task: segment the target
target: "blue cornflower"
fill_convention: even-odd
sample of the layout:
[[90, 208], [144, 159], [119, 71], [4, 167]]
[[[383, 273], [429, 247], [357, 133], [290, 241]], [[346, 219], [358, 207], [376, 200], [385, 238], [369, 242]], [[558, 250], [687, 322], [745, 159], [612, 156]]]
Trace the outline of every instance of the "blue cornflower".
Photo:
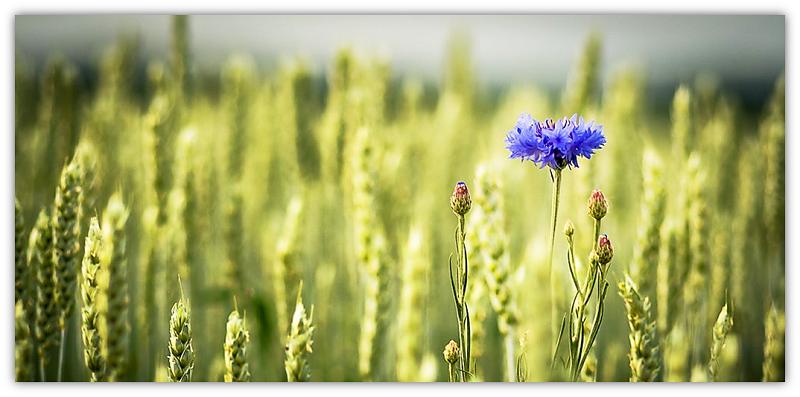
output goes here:
[[506, 147], [511, 153], [509, 158], [518, 158], [531, 161], [541, 168], [547, 166], [556, 171], [568, 167], [578, 167], [578, 157], [589, 158], [606, 143], [602, 125], [597, 124], [593, 121], [587, 122], [576, 114], [569, 118], [565, 117], [555, 122], [550, 119], [540, 122], [534, 119], [528, 113], [523, 113], [518, 119], [514, 128], [507, 133], [506, 142]]

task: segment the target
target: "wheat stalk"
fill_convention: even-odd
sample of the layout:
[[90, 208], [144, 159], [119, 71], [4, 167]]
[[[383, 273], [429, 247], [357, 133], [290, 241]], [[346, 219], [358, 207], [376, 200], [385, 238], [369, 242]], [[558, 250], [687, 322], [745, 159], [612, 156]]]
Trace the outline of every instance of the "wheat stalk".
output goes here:
[[708, 367], [710, 381], [714, 382], [717, 378], [721, 353], [725, 346], [726, 337], [733, 326], [733, 317], [732, 308], [727, 302], [722, 308], [712, 330], [712, 342]]
[[364, 308], [358, 345], [359, 371], [363, 378], [374, 378], [376, 374], [375, 362], [379, 356], [376, 351], [381, 344], [377, 343], [384, 331], [383, 316], [385, 312], [386, 294], [387, 271], [385, 256], [385, 239], [382, 229], [377, 223], [374, 217], [375, 203], [375, 182], [371, 170], [372, 153], [373, 149], [370, 143], [370, 131], [362, 127], [357, 133], [353, 145], [354, 154], [353, 161], [353, 199], [355, 246], [357, 260], [363, 270], [364, 278]]
[[89, 232], [86, 238], [84, 256], [81, 269], [82, 276], [80, 293], [82, 302], [81, 313], [82, 322], [81, 331], [84, 348], [84, 360], [87, 368], [90, 372], [91, 382], [106, 381], [106, 366], [105, 357], [101, 354], [102, 342], [99, 329], [100, 317], [98, 302], [101, 292], [98, 282], [98, 274], [101, 268], [102, 232], [98, 224], [97, 218], [93, 217], [90, 222]]
[[423, 334], [423, 311], [426, 279], [428, 270], [428, 261], [423, 252], [423, 233], [420, 226], [415, 225], [410, 230], [404, 255], [404, 259], [401, 272], [402, 284], [397, 320], [398, 335], [396, 340], [397, 348], [397, 379], [401, 382], [410, 382], [417, 381], [419, 373], [418, 369], [421, 358], [421, 341]]
[[313, 324], [313, 305], [307, 314], [302, 301], [302, 281], [298, 288], [297, 300], [286, 345], [285, 371], [289, 382], [301, 382], [310, 380], [310, 367], [308, 363], [308, 355], [312, 353], [313, 335], [315, 327]]
[[168, 370], [169, 379], [173, 382], [190, 382], [192, 378], [192, 374], [194, 367], [194, 354], [192, 342], [192, 330], [191, 326], [190, 311], [182, 295], [180, 300], [172, 306], [169, 326], [170, 332], [168, 347], [169, 352], [168, 357], [168, 361], [169, 365]]
[[55, 291], [55, 284], [53, 258], [53, 233], [52, 220], [47, 210], [43, 209], [39, 213], [35, 224], [30, 236], [28, 248], [28, 259], [35, 274], [36, 286], [36, 304], [35, 309], [36, 319], [34, 331], [38, 356], [40, 376], [42, 381], [46, 380], [45, 368], [47, 363], [48, 351], [52, 346], [58, 346], [59, 341], [57, 336], [59, 319], [58, 310], [54, 297]]
[[772, 304], [767, 314], [765, 324], [765, 337], [762, 374], [762, 380], [766, 382], [781, 382], [785, 381], [785, 332], [786, 324], [784, 311]]
[[249, 365], [247, 361], [247, 345], [249, 341], [249, 334], [244, 317], [240, 317], [238, 310], [234, 309], [228, 317], [226, 328], [226, 334], [224, 346], [225, 369], [224, 382], [249, 382], [250, 378]]
[[635, 250], [631, 275], [636, 282], [641, 293], [647, 296], [655, 296], [652, 284], [656, 279], [659, 257], [660, 229], [665, 216], [666, 198], [666, 193], [661, 181], [662, 167], [660, 160], [655, 152], [649, 150], [644, 152], [643, 159], [643, 196], [641, 208], [637, 242]]
[[519, 320], [512, 289], [509, 284], [510, 262], [508, 251], [508, 238], [505, 231], [505, 223], [504, 208], [501, 194], [502, 189], [498, 181], [499, 175], [485, 166], [479, 166], [476, 172], [476, 189], [475, 200], [476, 206], [480, 207], [485, 218], [479, 233], [479, 244], [482, 248], [482, 258], [486, 268], [484, 273], [488, 287], [491, 304], [498, 316], [498, 328], [504, 340], [505, 352], [505, 372], [507, 381], [514, 381], [517, 376], [515, 347], [516, 343], [515, 330]]
[[54, 209], [54, 222], [53, 227], [54, 245], [53, 256], [55, 284], [55, 299], [59, 312], [59, 327], [61, 334], [58, 374], [57, 378], [60, 382], [63, 366], [63, 359], [66, 327], [74, 306], [76, 282], [79, 264], [80, 246], [79, 237], [81, 233], [82, 195], [82, 171], [78, 161], [74, 159], [63, 168], [55, 198]]
[[287, 297], [289, 294], [287, 286], [294, 285], [299, 270], [297, 265], [298, 259], [298, 239], [300, 235], [301, 222], [303, 213], [303, 203], [302, 196], [296, 196], [290, 200], [287, 208], [283, 228], [276, 247], [276, 257], [274, 261], [273, 275], [272, 279], [278, 328], [281, 338], [289, 330]]
[[34, 380], [34, 374], [31, 370], [32, 366], [33, 348], [32, 337], [28, 323], [28, 317], [25, 306], [18, 300], [15, 304], [15, 379], [17, 382]]
[[629, 336], [630, 347], [629, 358], [629, 364], [631, 371], [630, 382], [651, 382], [656, 381], [659, 373], [661, 361], [656, 333], [656, 324], [652, 314], [650, 301], [648, 297], [640, 295], [636, 284], [629, 275], [625, 273], [625, 280], [618, 284], [619, 292], [624, 301], [630, 331]]
[[128, 218], [129, 212], [122, 200], [119, 191], [109, 199], [103, 218], [104, 245], [106, 252], [105, 260], [108, 276], [108, 283], [106, 292], [108, 299], [108, 305], [105, 317], [106, 321], [106, 343], [108, 376], [110, 381], [117, 381], [124, 375], [128, 354], [128, 337], [130, 330], [128, 322], [128, 308], [129, 302], [127, 272], [127, 239], [125, 229]]

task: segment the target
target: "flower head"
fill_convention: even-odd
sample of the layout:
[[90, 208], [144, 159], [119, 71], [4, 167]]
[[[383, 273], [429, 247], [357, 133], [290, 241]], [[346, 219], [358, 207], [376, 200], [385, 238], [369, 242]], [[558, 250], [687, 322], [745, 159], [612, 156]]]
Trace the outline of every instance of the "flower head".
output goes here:
[[602, 125], [597, 124], [593, 121], [587, 122], [576, 114], [569, 118], [565, 117], [556, 121], [548, 119], [541, 122], [534, 119], [527, 113], [523, 113], [518, 119], [514, 128], [507, 133], [506, 142], [506, 147], [511, 153], [509, 158], [517, 158], [534, 162], [541, 168], [548, 166], [552, 169], [560, 170], [566, 167], [578, 167], [578, 157], [589, 158], [606, 143]]
[[466, 214], [471, 208], [471, 199], [469, 191], [465, 182], [459, 181], [456, 185], [452, 194], [450, 202], [451, 208], [456, 215], [462, 216]]

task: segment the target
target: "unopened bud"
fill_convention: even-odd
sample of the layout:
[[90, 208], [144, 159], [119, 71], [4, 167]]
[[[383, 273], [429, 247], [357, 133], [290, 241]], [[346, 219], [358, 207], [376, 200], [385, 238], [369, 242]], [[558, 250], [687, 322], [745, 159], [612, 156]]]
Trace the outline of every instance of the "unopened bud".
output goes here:
[[445, 361], [450, 364], [454, 364], [458, 360], [459, 356], [459, 348], [458, 343], [451, 339], [444, 349], [443, 354]]
[[597, 258], [600, 264], [604, 265], [610, 262], [613, 257], [613, 247], [610, 240], [609, 240], [607, 234], [603, 234], [598, 238]]
[[469, 212], [472, 203], [470, 196], [469, 191], [465, 182], [459, 181], [456, 185], [454, 189], [453, 193], [451, 197], [450, 204], [453, 211], [456, 215], [462, 216]]
[[588, 211], [589, 215], [598, 220], [602, 219], [606, 214], [608, 210], [608, 203], [603, 193], [599, 189], [594, 189], [589, 199], [588, 206]]
[[571, 221], [567, 221], [564, 228], [564, 234], [569, 237], [571, 237], [574, 235], [574, 231], [575, 231], [573, 223]]

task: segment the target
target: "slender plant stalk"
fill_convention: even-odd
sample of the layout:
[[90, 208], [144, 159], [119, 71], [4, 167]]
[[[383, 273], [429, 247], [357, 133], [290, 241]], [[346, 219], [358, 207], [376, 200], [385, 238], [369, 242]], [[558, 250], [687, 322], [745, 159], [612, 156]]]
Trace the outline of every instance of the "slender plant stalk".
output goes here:
[[460, 370], [459, 379], [463, 382], [469, 381], [473, 372], [470, 352], [471, 336], [470, 316], [466, 301], [469, 269], [466, 246], [465, 216], [470, 210], [472, 203], [468, 188], [464, 182], [458, 182], [451, 197], [450, 203], [451, 208], [458, 220], [455, 232], [455, 267], [453, 254], [450, 255], [449, 262], [450, 281], [455, 305], [459, 337], [460, 355], [459, 360]]
[[95, 382], [106, 380], [106, 364], [104, 356], [101, 352], [102, 344], [99, 327], [100, 317], [98, 302], [101, 292], [99, 287], [98, 276], [101, 266], [102, 234], [96, 216], [91, 219], [88, 235], [85, 244], [85, 252], [81, 269], [82, 278], [81, 287], [81, 297], [82, 301], [81, 314], [82, 322], [81, 331], [84, 348], [84, 359], [86, 366], [90, 373], [90, 381]]
[[[550, 286], [551, 316], [551, 328], [554, 342], [558, 339], [559, 312], [557, 290], [557, 281], [553, 267], [553, 260], [557, 220], [559, 207], [562, 172], [561, 170], [556, 170], [551, 172], [553, 183], [553, 187], [551, 205], [551, 218], [550, 237], [547, 267], [549, 276]], [[553, 347], [553, 356], [557, 350], [557, 341]]]

